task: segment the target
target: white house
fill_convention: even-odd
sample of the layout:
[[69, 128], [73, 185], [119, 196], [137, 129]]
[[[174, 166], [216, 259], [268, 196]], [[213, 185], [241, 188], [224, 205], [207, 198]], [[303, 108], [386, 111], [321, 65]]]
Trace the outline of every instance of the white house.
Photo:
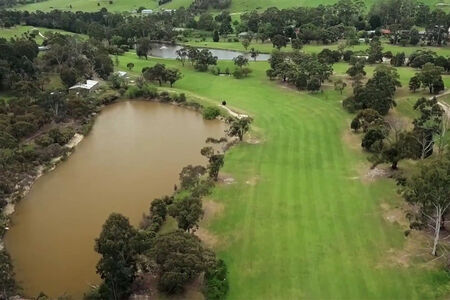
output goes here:
[[153, 10], [151, 9], [145, 9], [140, 12], [144, 15], [148, 15], [153, 13]]
[[69, 88], [70, 91], [85, 92], [91, 92], [98, 88], [99, 84], [99, 82], [94, 80], [86, 80], [86, 83], [80, 83], [73, 86]]

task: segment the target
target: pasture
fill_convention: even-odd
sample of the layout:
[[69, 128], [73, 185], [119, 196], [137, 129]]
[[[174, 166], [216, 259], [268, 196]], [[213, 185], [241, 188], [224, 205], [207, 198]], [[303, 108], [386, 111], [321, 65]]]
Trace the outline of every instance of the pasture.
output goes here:
[[[48, 0], [20, 6], [16, 8], [23, 10], [34, 11], [38, 10], [45, 11], [49, 11], [54, 9], [76, 11], [96, 11], [104, 7], [111, 11], [118, 12], [131, 11], [137, 9], [141, 6], [150, 9], [155, 9], [159, 7], [157, 0], [151, 0], [144, 2], [137, 0], [112, 0], [112, 4], [107, 0], [75, 0], [68, 2], [64, 0]], [[248, 11], [256, 9], [260, 10], [270, 7], [276, 7], [280, 9], [285, 8], [299, 6], [314, 6], [337, 3], [337, 0], [314, 0], [310, 1], [304, 0], [233, 0], [230, 10], [235, 13]], [[193, 0], [173, 0], [160, 8], [173, 9], [181, 7], [188, 7]], [[435, 8], [437, 3], [442, 3], [447, 4], [443, 8], [447, 10], [450, 5], [450, 0], [429, 0], [424, 2]], [[367, 8], [376, 2], [376, 0], [364, 0]]]
[[[222, 174], [233, 178], [235, 183], [218, 185], [209, 199], [219, 207], [216, 216], [203, 224], [215, 241], [214, 247], [229, 266], [230, 288], [229, 299], [416, 299], [435, 298], [450, 291], [448, 274], [425, 266], [423, 253], [418, 248], [424, 245], [412, 246], [413, 239], [404, 237], [405, 224], [401, 214], [393, 218], [387, 217], [403, 202], [396, 193], [394, 181], [387, 179], [369, 180], [369, 165], [359, 146], [360, 139], [348, 130], [350, 115], [343, 111], [340, 101], [344, 98], [330, 86], [322, 93], [313, 94], [297, 91], [266, 78], [265, 74], [268, 64], [264, 62], [250, 63], [253, 72], [249, 78], [238, 80], [231, 77], [221, 77], [206, 73], [195, 72], [188, 62], [184, 68], [177, 61], [158, 59], [140, 60], [132, 52], [120, 57], [119, 69], [126, 69], [127, 62], [134, 62], [136, 75], [145, 66], [161, 63], [180, 69], [184, 76], [171, 90], [185, 93], [206, 103], [218, 104], [225, 99], [230, 108], [248, 113], [255, 119], [248, 140], [227, 152]], [[403, 82], [407, 81], [411, 71], [400, 72]], [[231, 62], [220, 62], [221, 66], [231, 66]], [[337, 72], [346, 67], [338, 65]]]
[[[6, 39], [15, 38], [19, 38], [25, 35], [33, 34], [33, 31], [38, 30], [44, 37], [46, 32], [55, 32], [63, 34], [72, 35], [77, 36], [83, 39], [87, 39], [87, 36], [82, 34], [77, 34], [57, 29], [51, 29], [40, 27], [26, 26], [19, 25], [9, 28], [2, 28], [0, 31], [0, 37]], [[44, 39], [41, 35], [37, 34], [35, 37], [35, 42], [41, 45]]]

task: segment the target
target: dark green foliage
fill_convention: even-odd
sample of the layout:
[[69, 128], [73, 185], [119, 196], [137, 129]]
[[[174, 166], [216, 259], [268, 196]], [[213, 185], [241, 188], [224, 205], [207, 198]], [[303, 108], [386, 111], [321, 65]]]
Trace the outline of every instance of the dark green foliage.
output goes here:
[[137, 86], [129, 86], [126, 92], [125, 91], [125, 96], [130, 99], [141, 98], [147, 98], [151, 99], [157, 97], [158, 95], [157, 90], [156, 88], [146, 84], [140, 88]]
[[374, 63], [381, 62], [383, 57], [382, 48], [380, 40], [377, 38], [373, 38], [371, 42], [370, 43], [370, 47], [368, 51], [368, 62], [372, 64]]
[[227, 268], [225, 263], [222, 259], [218, 259], [214, 266], [210, 267], [205, 273], [205, 283], [204, 294], [207, 300], [220, 300], [225, 299], [229, 289], [229, 284], [227, 276]]
[[191, 195], [185, 196], [180, 199], [175, 200], [169, 209], [169, 214], [177, 220], [178, 227], [183, 230], [189, 232], [198, 229], [198, 225], [200, 221], [203, 216], [202, 202], [200, 198]]
[[419, 77], [418, 76], [414, 76], [410, 78], [409, 85], [409, 90], [413, 91], [414, 92], [421, 87], [421, 82]]
[[220, 114], [220, 110], [218, 107], [208, 106], [209, 107], [205, 107], [203, 111], [203, 118], [207, 120], [212, 120], [219, 116]]
[[130, 224], [128, 219], [121, 215], [112, 213], [103, 226], [102, 231], [99, 237], [95, 242], [95, 251], [102, 255], [97, 265], [97, 272], [103, 280], [105, 285], [108, 289], [108, 299], [125, 299], [131, 294], [131, 286], [136, 275], [137, 267], [136, 238], [137, 232]]
[[370, 128], [364, 136], [362, 140], [361, 146], [367, 151], [372, 152], [378, 152], [381, 147], [382, 140], [386, 137], [382, 130], [379, 128]]
[[213, 34], [213, 42], [219, 42], [220, 39], [219, 34], [219, 33], [216, 29]]
[[391, 61], [391, 65], [393, 65], [395, 67], [400, 67], [404, 65], [405, 63], [405, 58], [406, 60], [405, 53], [403, 52], [399, 52], [401, 53], [397, 53], [394, 57], [392, 57]]
[[77, 75], [74, 69], [66, 66], [62, 68], [60, 72], [60, 77], [62, 81], [66, 87], [70, 87], [76, 84], [77, 82]]
[[14, 275], [15, 276], [11, 259], [9, 255], [5, 250], [1, 250], [0, 253], [0, 299], [9, 299], [9, 297], [16, 295], [18, 288], [14, 279]]
[[354, 95], [344, 101], [343, 105], [350, 110], [356, 110], [370, 108], [375, 110], [382, 115], [386, 115], [393, 106], [395, 106], [394, 95], [397, 87], [402, 86], [398, 80], [399, 76], [395, 68], [381, 65], [377, 67], [372, 78], [368, 80], [367, 84], [363, 87], [355, 88]]
[[228, 136], [232, 137], [233, 136], [237, 136], [241, 142], [243, 138], [243, 137], [248, 130], [250, 129], [250, 125], [252, 121], [252, 119], [248, 117], [244, 117], [244, 118], [237, 119], [233, 119], [229, 120], [230, 126], [227, 132]]
[[156, 239], [154, 247], [152, 251], [153, 256], [160, 269], [160, 278], [158, 286], [159, 290], [168, 294], [177, 294], [183, 292], [186, 284], [190, 283], [198, 277], [200, 273], [206, 270], [207, 264], [205, 257], [205, 251], [202, 246], [200, 240], [194, 235], [179, 230], [167, 234], [161, 235]]
[[142, 38], [138, 40], [136, 46], [136, 53], [139, 58], [141, 57], [145, 57], [146, 60], [148, 57], [148, 53], [151, 49], [151, 44], [150, 39], [146, 38]]

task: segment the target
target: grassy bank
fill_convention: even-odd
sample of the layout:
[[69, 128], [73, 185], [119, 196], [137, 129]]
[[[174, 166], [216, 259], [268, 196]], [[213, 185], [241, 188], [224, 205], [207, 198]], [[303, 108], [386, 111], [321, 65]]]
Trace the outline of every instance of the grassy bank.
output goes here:
[[241, 80], [195, 72], [188, 63], [184, 68], [177, 61], [156, 59], [139, 60], [133, 53], [120, 57], [120, 68], [124, 68], [129, 61], [135, 64], [135, 71], [159, 62], [180, 68], [184, 76], [175, 86], [175, 90], [184, 91], [218, 104], [225, 99], [230, 107], [245, 111], [254, 117], [253, 132], [263, 137], [239, 145], [227, 153], [223, 172], [233, 177], [236, 183], [217, 187], [211, 198], [225, 208], [207, 229], [218, 239], [216, 247], [229, 266], [230, 274], [230, 299], [293, 299], [306, 298], [329, 299], [414, 299], [433, 298], [450, 290], [447, 273], [422, 267], [421, 260], [413, 255], [404, 262], [405, 252], [411, 240], [403, 236], [404, 227], [387, 221], [382, 207], [399, 205], [401, 201], [395, 192], [394, 183], [386, 178], [368, 183], [365, 175], [369, 169], [366, 159], [360, 150], [359, 139], [349, 134], [348, 125], [350, 116], [343, 111], [340, 102], [343, 98], [330, 87], [324, 93], [310, 94], [296, 91], [267, 80], [265, 74], [267, 63], [253, 63], [249, 66], [254, 70], [249, 78]]

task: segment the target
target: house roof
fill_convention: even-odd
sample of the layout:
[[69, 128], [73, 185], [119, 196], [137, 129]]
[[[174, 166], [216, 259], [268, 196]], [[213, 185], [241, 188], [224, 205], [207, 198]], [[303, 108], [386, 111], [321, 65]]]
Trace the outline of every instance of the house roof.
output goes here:
[[127, 75], [127, 72], [122, 71], [118, 71], [117, 74], [118, 76], [123, 77]]
[[91, 89], [98, 84], [98, 81], [92, 80], [87, 80], [86, 83], [80, 83], [73, 86], [69, 88], [69, 90], [78, 89], [84, 89], [89, 90]]

